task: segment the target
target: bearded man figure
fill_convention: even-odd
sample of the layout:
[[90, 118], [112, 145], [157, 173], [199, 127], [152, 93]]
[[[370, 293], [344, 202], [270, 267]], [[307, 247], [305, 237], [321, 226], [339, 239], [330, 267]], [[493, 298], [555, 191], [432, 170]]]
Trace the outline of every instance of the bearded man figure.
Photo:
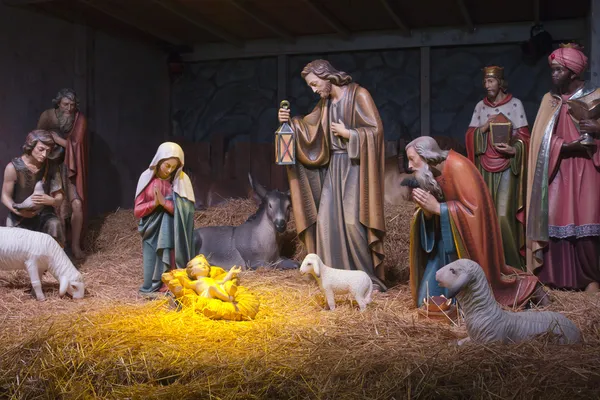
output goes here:
[[56, 144], [64, 149], [54, 161], [60, 164], [61, 175], [65, 194], [65, 198], [58, 213], [65, 229], [66, 221], [70, 219], [70, 239], [71, 249], [74, 257], [78, 259], [85, 257], [81, 245], [87, 214], [87, 185], [88, 163], [87, 119], [78, 109], [79, 102], [76, 94], [73, 90], [64, 88], [60, 90], [53, 101], [54, 107], [43, 112], [40, 117], [37, 128], [53, 132], [52, 136]]
[[[505, 258], [508, 265], [525, 270], [525, 200], [527, 169], [527, 157], [530, 134], [525, 112], [521, 101], [508, 93], [502, 67], [490, 66], [483, 69], [484, 75], [483, 83], [487, 96], [477, 104], [465, 139], [468, 157], [479, 170], [491, 194], [499, 221]], [[512, 126], [510, 142], [504, 143], [494, 143], [490, 130], [490, 123], [496, 119], [502, 113], [510, 122]]]
[[[563, 45], [549, 56], [548, 61], [551, 68], [554, 87], [542, 100], [532, 131], [527, 189], [528, 200], [527, 247], [527, 266], [530, 271], [535, 271], [542, 282], [552, 287], [596, 292], [600, 290], [600, 157], [598, 150], [600, 129], [600, 122], [596, 119], [579, 120], [577, 124], [569, 112], [569, 101], [577, 100], [591, 109], [600, 97], [600, 90], [580, 78], [587, 65], [587, 58], [576, 45]], [[590, 146], [583, 146], [581, 133], [586, 133], [594, 138]]]
[[423, 136], [412, 141], [406, 147], [409, 168], [414, 171], [419, 188], [413, 189], [412, 196], [418, 207], [411, 225], [410, 240], [410, 285], [415, 305], [421, 307], [425, 299], [432, 296], [446, 295], [445, 289], [439, 287], [435, 279], [435, 272], [446, 264], [461, 258], [471, 259], [481, 265], [492, 288], [495, 298], [500, 304], [510, 307], [523, 305], [535, 294], [543, 299], [543, 293], [535, 276], [506, 265], [502, 245], [502, 238], [492, 198], [477, 168], [466, 158], [452, 150], [442, 151], [434, 138]]
[[[384, 210], [384, 163], [385, 159], [382, 123], [375, 104], [368, 91], [352, 81], [351, 76], [344, 72], [336, 70], [327, 60], [315, 60], [304, 67], [301, 75], [312, 90], [322, 98], [309, 115], [292, 118], [291, 125], [296, 134], [296, 144], [297, 164], [288, 167], [288, 176], [297, 231], [308, 252], [318, 254], [325, 264], [335, 268], [365, 271], [371, 278], [376, 290], [385, 291], [383, 261], [383, 241], [385, 233]], [[279, 123], [290, 121], [290, 111], [282, 108], [279, 112]]]

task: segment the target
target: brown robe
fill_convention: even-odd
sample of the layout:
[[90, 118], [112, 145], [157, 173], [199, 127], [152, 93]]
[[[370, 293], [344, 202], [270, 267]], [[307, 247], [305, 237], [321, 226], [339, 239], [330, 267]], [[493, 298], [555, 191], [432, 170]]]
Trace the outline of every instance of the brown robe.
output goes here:
[[[68, 132], [62, 132], [56, 114], [56, 108], [45, 110], [41, 115], [37, 127], [39, 129], [56, 132], [67, 141], [67, 145], [64, 151], [64, 166], [61, 172], [63, 176], [63, 184], [65, 195], [65, 200], [59, 214], [63, 220], [71, 216], [71, 204], [73, 200], [80, 199], [82, 203], [83, 216], [84, 222], [83, 226], [85, 231], [87, 216], [87, 186], [88, 164], [88, 153], [87, 120], [81, 112], [76, 113], [72, 129]], [[84, 231], [80, 237], [84, 238]]]
[[[316, 226], [318, 220], [327, 221], [344, 220], [338, 222], [339, 229], [354, 230], [358, 226], [363, 229], [373, 266], [357, 265], [352, 255], [342, 255], [341, 259], [333, 260], [330, 266], [342, 269], [363, 269], [378, 283], [385, 279], [383, 242], [385, 231], [383, 202], [384, 186], [384, 149], [383, 126], [375, 104], [368, 91], [353, 82], [345, 87], [345, 93], [336, 105], [335, 117], [342, 120], [352, 137], [349, 141], [337, 139], [330, 131], [331, 105], [329, 99], [321, 99], [313, 111], [305, 117], [296, 117], [291, 121], [296, 137], [297, 164], [287, 168], [297, 233], [309, 252], [318, 253], [317, 249], [325, 244], [334, 242], [326, 238], [318, 237], [317, 230], [322, 228]], [[344, 172], [349, 174], [358, 186], [356, 197], [341, 199], [347, 195], [353, 193], [353, 188], [345, 186]], [[360, 225], [349, 220], [355, 213], [350, 210], [354, 206]], [[329, 209], [321, 208], [322, 195], [326, 196]], [[335, 227], [328, 227], [332, 235], [344, 235]], [[333, 160], [341, 156], [347, 161], [337, 160], [335, 168], [331, 166]], [[325, 255], [335, 254], [338, 249], [329, 249]], [[330, 177], [337, 181], [325, 184]], [[330, 193], [338, 193], [331, 198]], [[355, 170], [358, 175], [355, 181]], [[323, 244], [318, 246], [317, 240]]]
[[[537, 278], [531, 274], [527, 274], [505, 264], [501, 233], [492, 198], [477, 168], [466, 158], [450, 149], [441, 174], [436, 179], [442, 190], [450, 219], [452, 234], [455, 243], [458, 258], [470, 259], [478, 263], [484, 271], [492, 289], [496, 300], [501, 304], [508, 307], [523, 305], [531, 296], [536, 288]], [[427, 260], [424, 252], [420, 250], [416, 227], [419, 219], [414, 219], [411, 231], [410, 266], [410, 282], [415, 304], [418, 300], [416, 296]]]

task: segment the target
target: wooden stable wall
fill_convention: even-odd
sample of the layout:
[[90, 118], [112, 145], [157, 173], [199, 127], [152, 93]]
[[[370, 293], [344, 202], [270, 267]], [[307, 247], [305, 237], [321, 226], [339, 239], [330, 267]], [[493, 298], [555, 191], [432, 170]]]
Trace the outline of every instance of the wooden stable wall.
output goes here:
[[[52, 100], [61, 87], [71, 87], [77, 91], [81, 101], [80, 108], [88, 117], [90, 152], [89, 181], [89, 209], [91, 217], [123, 207], [132, 207], [135, 188], [139, 175], [148, 165], [157, 147], [167, 137], [169, 122], [169, 80], [166, 64], [166, 55], [160, 50], [137, 40], [107, 34], [79, 25], [0, 3], [0, 125], [0, 166], [2, 170], [11, 159], [19, 155], [27, 133], [35, 128], [41, 112], [52, 106]], [[0, 205], [0, 225], [4, 225], [7, 209]]]
[[[196, 207], [201, 208], [216, 204], [230, 197], [244, 197], [248, 195], [250, 190], [248, 179], [248, 173], [252, 173], [253, 179], [269, 189], [274, 188], [283, 191], [289, 188], [285, 166], [275, 165], [274, 143], [236, 142], [227, 150], [224, 146], [223, 136], [216, 134], [211, 142], [195, 142], [173, 139], [184, 148], [186, 159], [186, 171], [192, 181], [196, 198]], [[466, 155], [464, 146], [451, 138], [437, 136], [436, 139], [443, 149], [452, 149]], [[399, 150], [398, 141], [385, 141], [385, 152], [386, 158], [396, 158]]]

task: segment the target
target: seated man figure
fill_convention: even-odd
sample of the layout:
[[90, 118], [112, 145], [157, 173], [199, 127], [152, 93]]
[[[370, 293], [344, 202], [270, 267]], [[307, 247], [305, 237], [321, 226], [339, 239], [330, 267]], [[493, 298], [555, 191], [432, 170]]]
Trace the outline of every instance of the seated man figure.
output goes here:
[[478, 170], [468, 159], [453, 151], [442, 151], [436, 141], [431, 137], [423, 136], [409, 143], [405, 148], [410, 168], [414, 171], [419, 187], [413, 190], [412, 196], [419, 208], [412, 223], [410, 241], [410, 284], [415, 306], [421, 307], [425, 298], [445, 294], [444, 290], [439, 287], [435, 279], [435, 273], [443, 266], [459, 258], [471, 259], [481, 265], [492, 288], [496, 301], [507, 307], [520, 306], [527, 302], [534, 293], [542, 295], [542, 291], [538, 292], [537, 278], [505, 264], [501, 235], [495, 210], [491, 196]]
[[[23, 154], [7, 164], [4, 174], [1, 201], [10, 211], [6, 222], [7, 226], [17, 227], [46, 233], [52, 236], [63, 248], [65, 243], [64, 232], [60, 221], [55, 212], [55, 208], [60, 206], [63, 199], [62, 185], [59, 171], [48, 162], [48, 157], [55, 145], [52, 135], [48, 132], [43, 130], [34, 130], [28, 134], [23, 149]], [[30, 197], [34, 206], [44, 206], [38, 210], [26, 209], [17, 209], [13, 206], [24, 201]], [[38, 181], [43, 181], [43, 193], [34, 193], [35, 186]]]

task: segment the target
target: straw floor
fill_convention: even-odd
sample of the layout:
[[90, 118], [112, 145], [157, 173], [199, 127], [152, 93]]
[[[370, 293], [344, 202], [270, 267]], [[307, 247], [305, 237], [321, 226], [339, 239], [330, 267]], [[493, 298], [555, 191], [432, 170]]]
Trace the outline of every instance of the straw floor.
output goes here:
[[[36, 302], [31, 296], [25, 272], [0, 273], [0, 398], [33, 399], [82, 399], [93, 398], [126, 399], [398, 399], [410, 398], [431, 399], [567, 399], [600, 397], [600, 296], [578, 293], [553, 292], [551, 309], [563, 312], [582, 329], [585, 343], [574, 346], [557, 346], [542, 338], [530, 343], [506, 346], [455, 345], [456, 339], [466, 336], [464, 327], [420, 320], [412, 306], [407, 285], [408, 229], [412, 208], [408, 205], [386, 209], [389, 236], [386, 246], [390, 273], [399, 284], [375, 298], [363, 314], [346, 298], [338, 298], [335, 312], [323, 311], [324, 300], [314, 282], [295, 271], [271, 271], [241, 272], [240, 282], [259, 297], [262, 305], [254, 322], [213, 321], [185, 311], [172, 311], [167, 300], [146, 301], [136, 294], [141, 281], [141, 243], [131, 210], [121, 210], [98, 221], [90, 234], [90, 255], [81, 267], [87, 286], [85, 300], [57, 299], [58, 283], [48, 275], [43, 279], [47, 302]], [[220, 208], [196, 213], [196, 225], [241, 223], [255, 208], [251, 201], [237, 199]], [[302, 249], [292, 244], [286, 247], [287, 253], [301, 255]]]

